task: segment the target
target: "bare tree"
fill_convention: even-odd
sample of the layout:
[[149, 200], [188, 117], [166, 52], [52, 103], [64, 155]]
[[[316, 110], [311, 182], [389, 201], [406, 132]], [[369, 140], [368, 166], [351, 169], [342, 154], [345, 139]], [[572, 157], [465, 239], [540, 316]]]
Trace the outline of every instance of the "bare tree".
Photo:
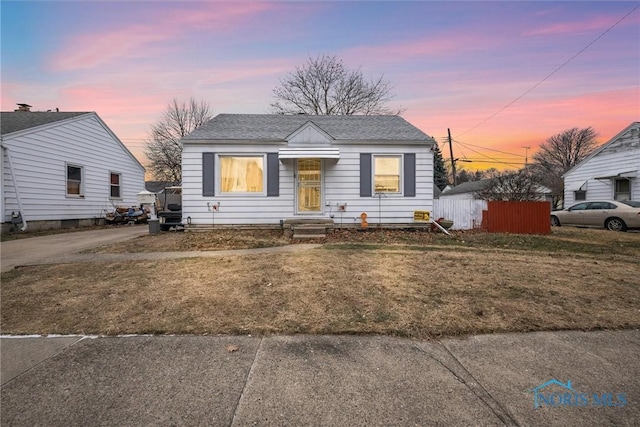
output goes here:
[[540, 200], [542, 191], [541, 187], [533, 175], [525, 169], [517, 171], [513, 171], [499, 172], [494, 170], [491, 175], [487, 180], [487, 185], [481, 190], [476, 193], [477, 198], [485, 200], [524, 201], [533, 201]]
[[393, 98], [390, 83], [381, 77], [367, 81], [360, 70], [349, 70], [342, 61], [335, 56], [327, 56], [323, 55], [315, 58], [310, 57], [305, 65], [296, 68], [294, 72], [288, 74], [272, 92], [276, 100], [271, 106], [274, 113], [283, 114], [295, 114], [302, 113], [318, 115], [352, 115], [356, 114], [369, 115], [399, 115], [403, 110], [393, 110], [386, 105]]
[[533, 159], [532, 169], [544, 185], [548, 187], [552, 190], [554, 198], [554, 206], [562, 198], [564, 191], [563, 177], [561, 176], [588, 156], [597, 148], [598, 144], [596, 140], [597, 134], [593, 128], [589, 127], [583, 129], [573, 128], [562, 132], [551, 137], [544, 143], [540, 145], [539, 151], [534, 154]]
[[181, 165], [182, 143], [180, 139], [213, 117], [212, 108], [204, 101], [198, 102], [191, 97], [188, 102], [178, 101], [175, 97], [169, 103], [160, 120], [151, 126], [150, 137], [145, 148], [145, 153], [149, 161], [150, 168], [156, 179], [164, 181], [181, 181], [182, 176]]

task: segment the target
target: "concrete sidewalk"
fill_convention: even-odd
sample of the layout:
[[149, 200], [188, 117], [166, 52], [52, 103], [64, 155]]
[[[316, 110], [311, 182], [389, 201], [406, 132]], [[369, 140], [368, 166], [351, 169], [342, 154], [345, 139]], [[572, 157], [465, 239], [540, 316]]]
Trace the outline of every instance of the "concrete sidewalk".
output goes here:
[[[278, 336], [261, 338], [246, 336], [172, 336], [23, 338], [7, 337], [0, 338], [2, 426], [132, 425], [296, 426], [435, 425], [576, 425], [640, 425], [640, 330], [601, 332], [555, 332], [483, 335], [462, 339], [422, 341], [375, 336]], [[570, 380], [571, 392], [556, 384], [541, 390], [548, 403], [535, 410], [533, 389], [553, 379], [566, 384]]]

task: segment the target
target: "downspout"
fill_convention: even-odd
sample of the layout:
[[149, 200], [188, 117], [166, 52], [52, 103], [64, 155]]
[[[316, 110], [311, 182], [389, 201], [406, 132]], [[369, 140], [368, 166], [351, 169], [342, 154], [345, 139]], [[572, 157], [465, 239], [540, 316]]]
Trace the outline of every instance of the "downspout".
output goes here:
[[[22, 221], [22, 225], [21, 231], [24, 232], [27, 230], [27, 223], [24, 217], [24, 213], [22, 207], [20, 198], [20, 194], [12, 165], [8, 147], [5, 146], [0, 139], [0, 145], [3, 151], [5, 151], [13, 184], [15, 190], [19, 213], [21, 216]], [[4, 211], [0, 214], [4, 215]], [[3, 185], [4, 183], [0, 184]]]

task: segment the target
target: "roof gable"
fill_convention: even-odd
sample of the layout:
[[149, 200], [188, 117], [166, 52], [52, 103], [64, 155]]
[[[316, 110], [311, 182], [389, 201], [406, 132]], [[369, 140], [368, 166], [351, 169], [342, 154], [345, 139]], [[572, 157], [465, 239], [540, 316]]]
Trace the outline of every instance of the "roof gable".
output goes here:
[[308, 121], [285, 138], [290, 144], [310, 144], [308, 143], [317, 144], [330, 144], [333, 139], [329, 134], [320, 128], [311, 121]]
[[363, 116], [349, 115], [335, 116], [323, 115], [235, 114], [219, 114], [183, 138], [183, 141], [243, 140], [285, 141], [306, 123], [311, 122], [320, 130], [335, 140], [342, 141], [388, 141], [399, 142], [408, 141], [415, 142], [434, 143], [432, 138], [399, 116]]
[[564, 177], [575, 171], [593, 158], [603, 154], [609, 154], [619, 152], [624, 152], [634, 150], [640, 150], [640, 122], [633, 122], [619, 133], [597, 149], [575, 166], [567, 171], [563, 176]]
[[95, 120], [122, 150], [124, 150], [127, 154], [142, 171], [146, 171], [144, 167], [140, 162], [105, 123], [95, 112], [31, 112], [21, 111], [19, 112], [2, 112], [0, 117], [2, 124], [2, 134], [7, 140], [21, 137], [32, 132], [43, 131], [52, 127], [60, 126], [64, 126], [71, 122], [87, 120]]
[[92, 113], [88, 112], [36, 112], [17, 111], [13, 112], [0, 112], [0, 134], [4, 135], [16, 132], [30, 129], [83, 115]]

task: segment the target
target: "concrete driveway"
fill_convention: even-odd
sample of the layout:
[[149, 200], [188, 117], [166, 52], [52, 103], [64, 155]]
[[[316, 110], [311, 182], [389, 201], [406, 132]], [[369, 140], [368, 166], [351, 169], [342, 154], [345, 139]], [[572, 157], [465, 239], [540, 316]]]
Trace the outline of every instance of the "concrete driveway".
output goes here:
[[98, 230], [71, 232], [9, 241], [0, 243], [1, 268], [2, 272], [8, 271], [17, 266], [53, 262], [57, 259], [63, 259], [84, 250], [100, 246], [107, 245], [131, 239], [149, 233], [148, 225], [138, 225], [136, 226], [124, 226]]

